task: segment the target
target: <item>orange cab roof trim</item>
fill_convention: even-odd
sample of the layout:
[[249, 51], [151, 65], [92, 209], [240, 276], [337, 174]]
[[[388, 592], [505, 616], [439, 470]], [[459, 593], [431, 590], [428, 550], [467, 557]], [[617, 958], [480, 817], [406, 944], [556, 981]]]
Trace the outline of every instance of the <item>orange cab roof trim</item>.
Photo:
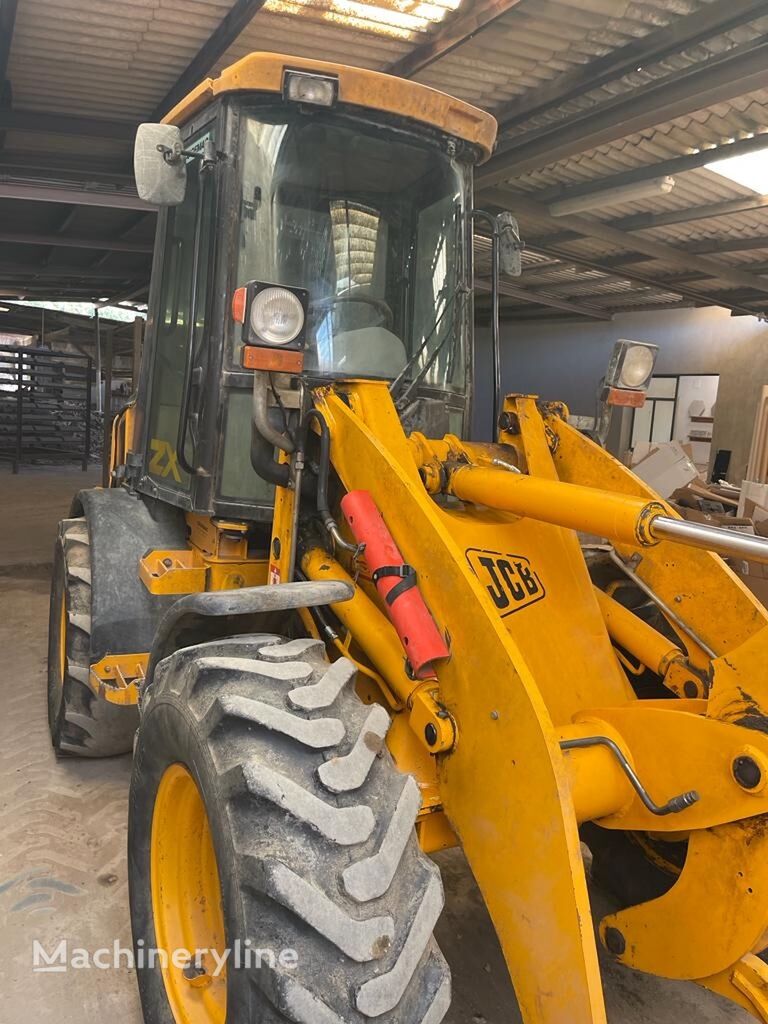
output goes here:
[[218, 78], [204, 80], [170, 111], [163, 119], [165, 123], [182, 124], [218, 95], [236, 91], [282, 92], [284, 71], [301, 70], [337, 76], [339, 83], [339, 101], [374, 110], [380, 110], [432, 126], [478, 147], [484, 160], [491, 155], [498, 127], [495, 118], [487, 112], [432, 88], [383, 73], [327, 62], [266, 52], [251, 53], [224, 70]]

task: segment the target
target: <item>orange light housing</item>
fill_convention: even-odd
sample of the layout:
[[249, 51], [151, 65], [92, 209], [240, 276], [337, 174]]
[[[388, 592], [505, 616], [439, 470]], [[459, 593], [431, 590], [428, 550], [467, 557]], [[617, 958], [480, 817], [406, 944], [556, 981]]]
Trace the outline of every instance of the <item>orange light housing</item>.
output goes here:
[[645, 392], [613, 387], [606, 388], [605, 400], [608, 405], [613, 406], [637, 408], [641, 408], [645, 403]]
[[304, 353], [300, 351], [290, 350], [283, 350], [246, 344], [242, 351], [242, 364], [244, 369], [261, 370], [288, 373], [300, 373], [303, 368]]
[[247, 287], [240, 287], [235, 290], [232, 298], [232, 302], [231, 306], [233, 319], [237, 322], [243, 324], [245, 320], [246, 301], [247, 291]]

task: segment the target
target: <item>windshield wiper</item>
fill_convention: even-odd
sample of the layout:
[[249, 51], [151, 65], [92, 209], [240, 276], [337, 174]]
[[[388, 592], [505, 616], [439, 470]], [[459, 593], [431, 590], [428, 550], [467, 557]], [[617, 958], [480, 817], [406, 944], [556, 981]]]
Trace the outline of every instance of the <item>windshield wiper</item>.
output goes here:
[[466, 296], [469, 290], [460, 279], [453, 290], [424, 340], [403, 369], [391, 385], [389, 389], [398, 410], [402, 409], [413, 391], [417, 388], [449, 341], [454, 339], [457, 325], [461, 318], [455, 318], [452, 329], [448, 331], [434, 349], [427, 360], [402, 394], [398, 395], [397, 391], [424, 352], [446, 315], [453, 306], [456, 299], [460, 294]]

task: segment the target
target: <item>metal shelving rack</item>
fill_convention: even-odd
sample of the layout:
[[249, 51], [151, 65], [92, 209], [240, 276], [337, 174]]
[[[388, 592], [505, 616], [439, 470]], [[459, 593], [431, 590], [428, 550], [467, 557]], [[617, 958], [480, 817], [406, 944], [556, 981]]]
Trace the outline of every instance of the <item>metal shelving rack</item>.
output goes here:
[[0, 459], [12, 462], [14, 474], [23, 463], [42, 462], [80, 462], [83, 470], [87, 469], [90, 457], [91, 427], [90, 393], [93, 380], [92, 360], [88, 357], [41, 348], [0, 346]]

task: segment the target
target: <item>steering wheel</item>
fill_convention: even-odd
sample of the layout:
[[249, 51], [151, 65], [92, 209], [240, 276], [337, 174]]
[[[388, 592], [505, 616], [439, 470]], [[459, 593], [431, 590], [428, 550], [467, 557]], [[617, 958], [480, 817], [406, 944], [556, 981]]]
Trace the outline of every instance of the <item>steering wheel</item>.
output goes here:
[[383, 325], [390, 331], [395, 317], [389, 305], [383, 300], [364, 295], [344, 294], [326, 297], [310, 302], [309, 310], [331, 310], [335, 305], [347, 303], [361, 303], [371, 306], [383, 318]]

